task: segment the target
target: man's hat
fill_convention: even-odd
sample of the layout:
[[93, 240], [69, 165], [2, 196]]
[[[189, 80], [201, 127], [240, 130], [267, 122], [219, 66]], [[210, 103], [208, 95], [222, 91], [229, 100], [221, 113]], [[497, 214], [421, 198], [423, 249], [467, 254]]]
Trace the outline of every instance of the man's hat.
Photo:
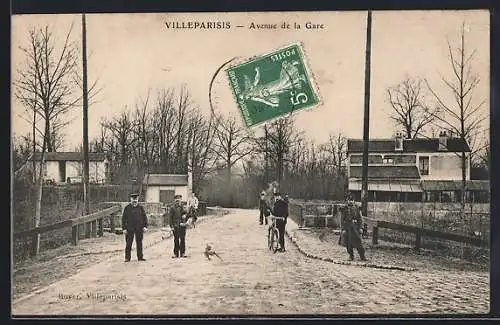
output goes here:
[[130, 198], [135, 198], [139, 197], [139, 194], [137, 193], [130, 193], [129, 197], [130, 195]]
[[174, 196], [174, 199], [178, 199], [182, 198], [182, 195], [178, 194]]

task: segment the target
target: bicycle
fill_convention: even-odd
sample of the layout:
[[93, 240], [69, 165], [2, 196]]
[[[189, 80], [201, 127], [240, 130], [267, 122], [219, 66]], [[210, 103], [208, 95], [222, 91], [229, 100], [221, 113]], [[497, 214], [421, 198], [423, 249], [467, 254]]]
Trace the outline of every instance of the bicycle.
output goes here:
[[268, 237], [267, 235], [268, 246], [269, 250], [272, 250], [274, 254], [275, 253], [279, 250], [280, 247], [279, 242], [279, 236], [280, 234], [278, 229], [276, 225], [276, 221], [277, 219], [284, 220], [284, 218], [282, 217], [270, 216], [269, 217], [267, 217], [271, 219], [271, 223], [268, 229]]

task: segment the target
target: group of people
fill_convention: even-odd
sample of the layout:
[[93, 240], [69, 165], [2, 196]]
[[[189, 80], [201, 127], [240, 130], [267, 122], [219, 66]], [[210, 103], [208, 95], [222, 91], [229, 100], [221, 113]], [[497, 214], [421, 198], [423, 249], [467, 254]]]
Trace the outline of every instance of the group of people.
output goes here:
[[[196, 224], [198, 213], [198, 200], [195, 194], [191, 197], [187, 205], [182, 202], [182, 195], [174, 195], [174, 201], [164, 216], [164, 218], [168, 219], [168, 223], [172, 231], [174, 243], [173, 258], [186, 257], [185, 253], [186, 249], [185, 241], [186, 229], [190, 218], [193, 226]], [[145, 261], [143, 254], [143, 247], [142, 243], [144, 234], [147, 230], [148, 224], [148, 219], [143, 206], [138, 204], [138, 200], [139, 194], [133, 192], [130, 196], [130, 203], [124, 209], [122, 217], [122, 227], [126, 242], [125, 251], [125, 262], [131, 261], [131, 248], [135, 236], [137, 256], [138, 261]]]
[[[143, 234], [147, 231], [148, 219], [143, 206], [138, 204], [139, 194], [134, 193], [130, 195], [131, 202], [125, 207], [122, 217], [122, 227], [126, 242], [125, 253], [125, 262], [129, 262], [131, 258], [131, 248], [135, 236], [137, 256], [138, 261], [145, 261], [142, 244]], [[194, 226], [198, 213], [198, 199], [194, 195], [189, 201], [187, 205], [183, 204], [181, 195], [175, 195], [174, 201], [165, 216], [173, 234], [174, 245], [172, 258], [185, 257], [186, 247], [185, 243], [186, 229], [189, 219]], [[352, 195], [348, 195], [346, 205], [342, 208], [341, 219], [341, 234], [339, 240], [339, 244], [346, 247], [350, 260], [354, 260], [354, 249], [357, 249], [360, 259], [366, 261], [365, 252], [362, 242], [362, 218], [360, 210], [354, 201]], [[288, 195], [283, 196], [275, 189], [271, 195], [265, 191], [261, 191], [259, 207], [259, 225], [268, 224], [268, 217], [272, 214], [276, 218], [276, 226], [279, 231], [279, 238], [280, 252], [285, 252], [285, 231], [289, 210], [289, 200]]]
[[[362, 227], [362, 217], [359, 209], [356, 205], [352, 195], [350, 193], [346, 199], [346, 205], [342, 208], [341, 219], [341, 233], [339, 239], [339, 244], [346, 247], [350, 260], [354, 260], [354, 250], [355, 248], [358, 252], [361, 261], [366, 261], [365, 251], [361, 239], [366, 237], [367, 231], [367, 227], [365, 223]], [[259, 225], [268, 224], [268, 218], [271, 214], [276, 217], [282, 217], [276, 220], [276, 225], [279, 231], [280, 237], [279, 236], [280, 251], [285, 252], [284, 237], [288, 214], [288, 209], [289, 199], [287, 194], [284, 199], [278, 191], [274, 191], [274, 198], [270, 200], [266, 191], [262, 191], [260, 196], [259, 211]]]

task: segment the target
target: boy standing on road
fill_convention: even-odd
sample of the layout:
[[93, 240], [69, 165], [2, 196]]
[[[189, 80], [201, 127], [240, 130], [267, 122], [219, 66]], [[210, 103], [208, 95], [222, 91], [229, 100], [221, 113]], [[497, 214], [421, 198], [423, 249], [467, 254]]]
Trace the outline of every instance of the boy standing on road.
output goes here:
[[129, 262], [131, 258], [131, 248], [135, 236], [136, 243], [137, 257], [139, 261], [146, 261], [143, 257], [143, 250], [142, 246], [143, 234], [147, 230], [148, 222], [144, 208], [138, 204], [138, 198], [139, 194], [133, 192], [130, 196], [131, 203], [127, 205], [124, 209], [122, 217], [122, 228], [125, 235], [126, 242], [125, 253], [125, 262]]
[[170, 207], [169, 214], [169, 225], [172, 230], [174, 239], [174, 253], [173, 258], [181, 257], [185, 257], [185, 241], [187, 218], [187, 211], [183, 206], [181, 201], [182, 197], [181, 195], [175, 195], [174, 200], [174, 204]]

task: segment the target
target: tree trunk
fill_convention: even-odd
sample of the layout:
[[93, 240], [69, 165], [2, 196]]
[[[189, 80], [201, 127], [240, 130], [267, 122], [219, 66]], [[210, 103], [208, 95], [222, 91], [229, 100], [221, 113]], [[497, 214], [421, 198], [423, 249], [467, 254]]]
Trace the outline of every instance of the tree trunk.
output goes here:
[[[45, 122], [45, 133], [43, 139], [42, 150], [41, 154], [39, 170], [37, 182], [36, 184], [37, 190], [35, 209], [34, 227], [36, 228], [40, 226], [41, 218], [41, 205], [43, 190], [43, 182], [44, 156], [46, 148], [47, 142], [47, 131], [50, 125], [47, 119]], [[34, 251], [34, 255], [38, 255], [40, 248], [40, 234], [38, 234], [33, 238], [36, 242]]]
[[462, 169], [462, 178], [461, 199], [461, 206], [460, 215], [462, 219], [463, 220], [465, 216], [466, 196], [466, 170], [467, 168], [466, 155], [464, 151], [462, 151], [461, 159]]

